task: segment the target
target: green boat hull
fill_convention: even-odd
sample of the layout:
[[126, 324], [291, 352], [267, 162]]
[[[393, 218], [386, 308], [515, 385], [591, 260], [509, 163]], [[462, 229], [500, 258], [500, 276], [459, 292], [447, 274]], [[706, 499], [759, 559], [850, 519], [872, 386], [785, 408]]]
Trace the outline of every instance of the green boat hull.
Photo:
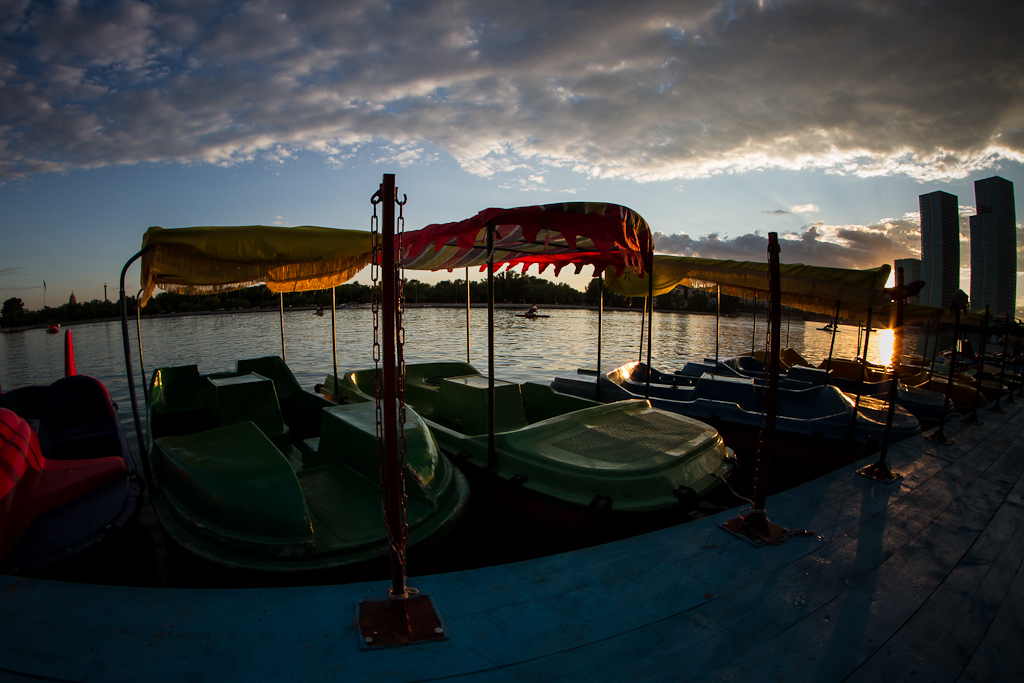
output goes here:
[[[488, 461], [488, 381], [469, 364], [453, 362], [407, 365], [405, 399], [428, 423], [442, 450], [463, 465], [472, 479], [489, 479], [509, 491], [520, 491], [523, 498], [545, 500], [589, 514], [644, 515], [674, 511], [695, 504], [729, 475], [735, 460], [715, 429], [692, 419], [653, 408], [644, 399], [606, 404], [558, 393], [541, 384], [495, 381], [495, 458]], [[337, 386], [329, 376], [320, 390], [336, 400], [353, 403], [371, 400], [374, 370], [360, 370], [339, 375]]]
[[[302, 389], [280, 357], [238, 361], [236, 372], [200, 375], [196, 365], [158, 369], [153, 373], [148, 410], [150, 464], [155, 487], [154, 505], [161, 524], [177, 543], [196, 556], [225, 567], [260, 572], [287, 573], [341, 568], [362, 571], [390, 554], [382, 511], [377, 456], [375, 404], [339, 406]], [[450, 529], [467, 507], [469, 488], [464, 476], [441, 453], [433, 436], [414, 411], [409, 410], [405, 422], [405, 471], [410, 545], [436, 540]]]

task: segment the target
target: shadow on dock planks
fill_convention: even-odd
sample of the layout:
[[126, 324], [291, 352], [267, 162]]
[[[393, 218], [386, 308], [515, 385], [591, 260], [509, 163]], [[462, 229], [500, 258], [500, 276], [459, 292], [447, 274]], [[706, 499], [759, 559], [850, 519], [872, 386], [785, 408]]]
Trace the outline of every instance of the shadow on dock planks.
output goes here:
[[388, 582], [286, 588], [209, 590], [100, 586], [0, 577], [0, 676], [64, 680], [115, 680], [204, 678], [298, 680], [513, 680], [558, 678], [564, 680], [831, 680], [1017, 680], [1024, 670], [1024, 611], [1022, 492], [1024, 411], [1018, 402], [1001, 415], [981, 409], [982, 426], [952, 421], [945, 431], [955, 442], [945, 447], [918, 437], [889, 448], [890, 466], [904, 476], [893, 484], [881, 484], [853, 473], [872, 458], [769, 498], [768, 515], [777, 524], [815, 534], [759, 548], [719, 528], [735, 511], [605, 545], [512, 564], [419, 577], [412, 556], [410, 584], [432, 597], [450, 635], [445, 641], [365, 652], [352, 621], [357, 600], [382, 598]]

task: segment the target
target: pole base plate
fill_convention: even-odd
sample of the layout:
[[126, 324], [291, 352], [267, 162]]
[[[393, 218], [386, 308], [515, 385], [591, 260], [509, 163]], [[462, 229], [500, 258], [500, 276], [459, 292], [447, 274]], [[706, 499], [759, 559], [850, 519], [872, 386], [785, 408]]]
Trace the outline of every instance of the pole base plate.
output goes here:
[[901, 474], [892, 472], [885, 463], [877, 462], [858, 469], [856, 473], [861, 476], [885, 483], [890, 484], [901, 478]]
[[426, 642], [441, 641], [447, 639], [448, 635], [429, 595], [415, 595], [417, 596], [383, 600], [361, 600], [357, 603], [356, 616], [361, 646], [366, 649], [377, 649]]

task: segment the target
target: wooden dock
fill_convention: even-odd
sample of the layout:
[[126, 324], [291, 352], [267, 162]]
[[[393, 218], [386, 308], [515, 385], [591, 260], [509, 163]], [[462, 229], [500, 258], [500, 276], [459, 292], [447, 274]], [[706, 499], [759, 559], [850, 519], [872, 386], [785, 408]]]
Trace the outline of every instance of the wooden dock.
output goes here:
[[889, 485], [855, 475], [856, 465], [768, 499], [767, 510], [773, 522], [812, 533], [760, 548], [720, 527], [733, 512], [607, 545], [510, 565], [409, 579], [436, 603], [448, 637], [444, 641], [371, 651], [361, 641], [353, 622], [357, 600], [383, 598], [386, 583], [275, 589], [203, 590], [92, 586], [0, 577], [0, 680], [318, 680], [419, 681], [455, 678], [466, 681], [734, 680], [739, 681], [1007, 681], [1024, 679], [1024, 483], [1024, 400], [998, 413], [980, 408], [981, 426], [953, 419], [945, 431], [955, 442], [945, 447], [919, 437], [890, 448], [890, 463], [903, 477]]

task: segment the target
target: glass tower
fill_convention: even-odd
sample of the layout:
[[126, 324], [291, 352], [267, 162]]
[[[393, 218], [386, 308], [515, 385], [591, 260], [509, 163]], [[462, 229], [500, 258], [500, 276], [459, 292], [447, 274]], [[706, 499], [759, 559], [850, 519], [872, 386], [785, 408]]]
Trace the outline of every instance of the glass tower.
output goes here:
[[926, 283], [921, 293], [922, 305], [948, 307], [953, 295], [959, 289], [959, 221], [958, 198], [954, 195], [940, 191], [919, 195], [921, 230], [921, 279]]
[[971, 271], [970, 304], [972, 310], [982, 310], [988, 305], [993, 315], [1015, 314], [1017, 257], [1016, 252], [1016, 222], [1013, 189], [1013, 183], [997, 176], [975, 181], [976, 215], [970, 217], [970, 253]]

